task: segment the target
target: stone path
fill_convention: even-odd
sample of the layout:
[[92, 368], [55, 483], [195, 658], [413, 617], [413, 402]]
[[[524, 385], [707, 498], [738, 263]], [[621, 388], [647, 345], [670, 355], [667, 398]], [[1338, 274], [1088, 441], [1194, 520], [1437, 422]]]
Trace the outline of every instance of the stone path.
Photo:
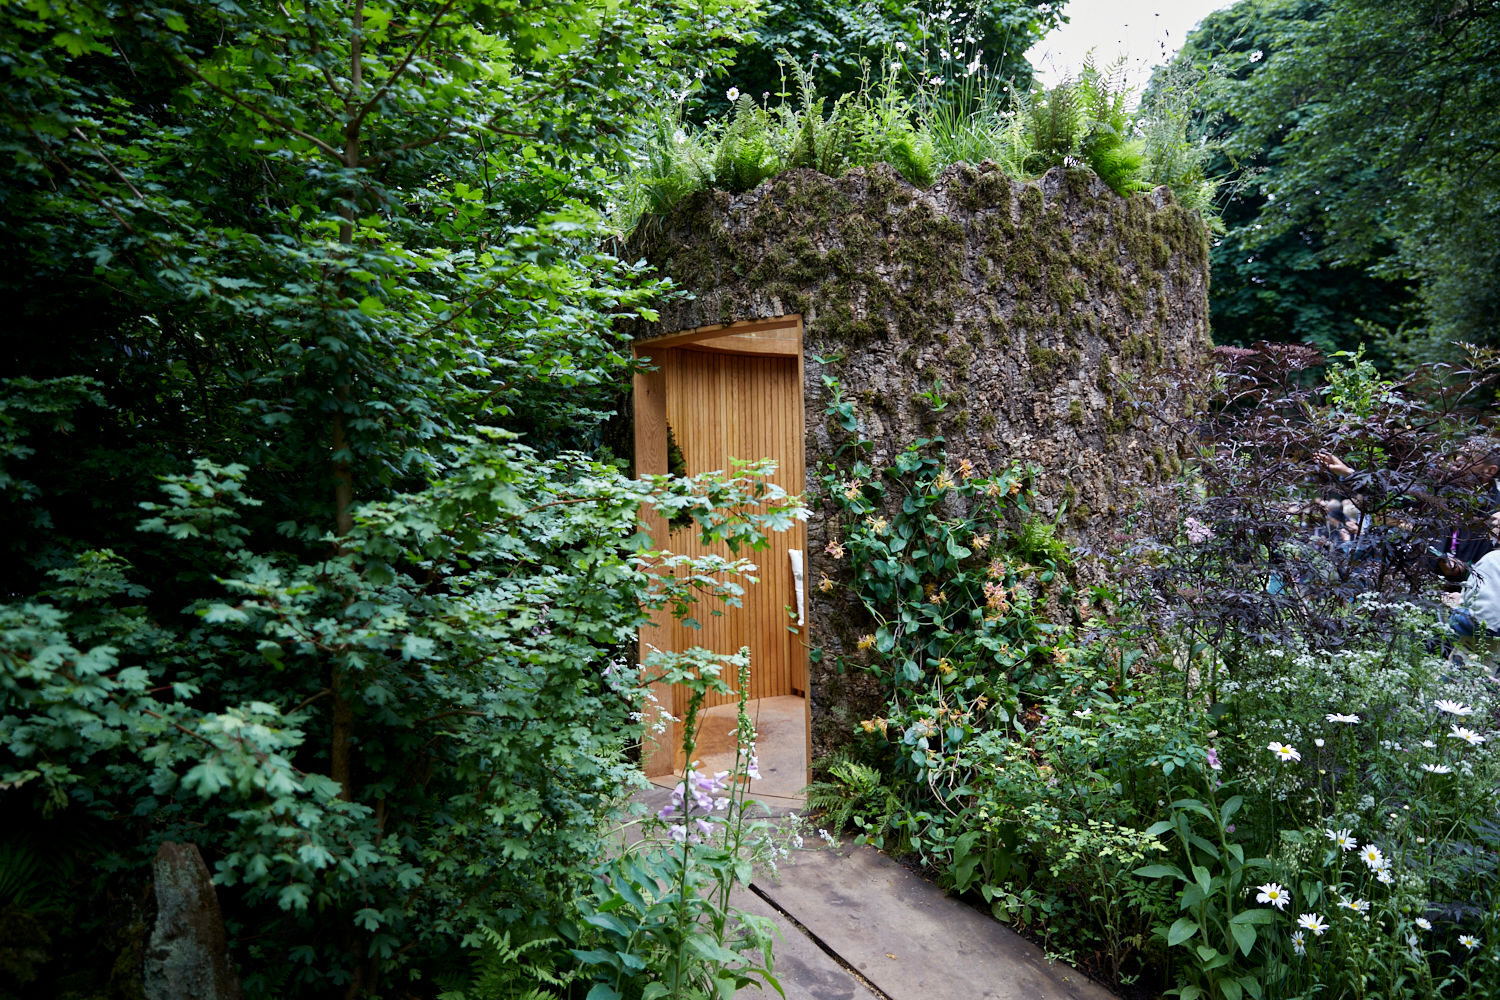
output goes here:
[[[1113, 994], [1068, 966], [1047, 963], [1038, 947], [986, 915], [951, 897], [874, 849], [846, 843], [831, 849], [809, 836], [808, 845], [783, 863], [778, 878], [760, 874], [731, 900], [741, 910], [771, 919], [781, 934], [774, 947], [774, 972], [789, 1000], [1114, 1000]], [[805, 705], [801, 698], [772, 698], [749, 703], [762, 748], [761, 775], [751, 794], [775, 816], [801, 810], [807, 775]], [[695, 756], [705, 774], [733, 767], [735, 748], [735, 706], [710, 709], [703, 717]], [[668, 801], [676, 779], [669, 775], [635, 797], [653, 813]], [[750, 988], [737, 992], [737, 1000], [777, 997], [775, 991]]]
[[[838, 847], [797, 851], [782, 867], [779, 878], [760, 876], [735, 901], [742, 910], [773, 918], [782, 935], [774, 950], [774, 970], [788, 1000], [1113, 1000], [1113, 994], [1066, 965], [1046, 963], [1039, 948], [995, 920], [950, 897], [929, 882], [871, 848], [845, 844]], [[736, 994], [737, 1000], [777, 995], [772, 990], [745, 989]]]

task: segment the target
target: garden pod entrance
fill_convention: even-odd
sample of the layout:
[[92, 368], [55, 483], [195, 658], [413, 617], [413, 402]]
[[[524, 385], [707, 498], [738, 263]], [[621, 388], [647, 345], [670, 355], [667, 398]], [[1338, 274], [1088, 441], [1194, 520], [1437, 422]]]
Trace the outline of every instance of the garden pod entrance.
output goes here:
[[[800, 494], [805, 490], [802, 346], [801, 317], [789, 316], [769, 321], [707, 327], [637, 342], [633, 352], [656, 369], [635, 375], [634, 392], [636, 466], [638, 474], [693, 474], [732, 469], [732, 460], [773, 459], [777, 468], [772, 480], [789, 493]], [[786, 531], [770, 534], [768, 548], [745, 554], [757, 564], [756, 583], [740, 580], [746, 591], [740, 608], [701, 604], [697, 629], [658, 611], [641, 633], [642, 647], [678, 651], [698, 645], [724, 654], [750, 648], [749, 698], [806, 697], [808, 668], [806, 631], [788, 629], [806, 614], [806, 525], [799, 521]], [[660, 517], [650, 513], [645, 526], [658, 546], [683, 555], [735, 557], [724, 544], [703, 546], [693, 525], [672, 530]], [[681, 770], [680, 731], [663, 734], [655, 747], [648, 739], [644, 762], [648, 776]], [[687, 691], [663, 686], [654, 692], [660, 705], [680, 720], [687, 709]], [[710, 696], [704, 707], [735, 702], [733, 696]]]

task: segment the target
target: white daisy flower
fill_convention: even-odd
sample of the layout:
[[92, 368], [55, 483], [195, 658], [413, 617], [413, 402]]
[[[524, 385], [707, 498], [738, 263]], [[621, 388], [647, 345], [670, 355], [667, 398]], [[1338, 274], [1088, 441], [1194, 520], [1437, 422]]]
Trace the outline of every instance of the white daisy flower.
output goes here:
[[1316, 936], [1321, 936], [1326, 930], [1328, 926], [1321, 915], [1305, 913], [1300, 915], [1297, 922], [1299, 927], [1310, 931]]
[[1472, 935], [1459, 935], [1458, 942], [1463, 945], [1471, 951], [1477, 949], [1480, 945], [1480, 940], [1476, 937]]
[[1385, 867], [1378, 870], [1376, 877], [1377, 881], [1383, 884], [1389, 885], [1394, 882], [1394, 878], [1389, 867]]
[[735, 87], [731, 87], [726, 93], [726, 99], [732, 103], [737, 101], [742, 93]]
[[1463, 740], [1469, 744], [1476, 746], [1484, 742], [1485, 738], [1465, 727], [1453, 725], [1450, 730], [1449, 737]]
[[1259, 893], [1256, 898], [1257, 903], [1268, 903], [1279, 909], [1284, 909], [1291, 899], [1288, 893], [1280, 884], [1272, 882], [1259, 886]]
[[1415, 919], [1415, 925], [1422, 930], [1431, 930], [1432, 926], [1431, 922], [1426, 917], [1420, 917]]
[[1326, 721], [1332, 723], [1359, 723], [1362, 719], [1356, 714], [1329, 713], [1325, 717]]
[[1268, 745], [1268, 749], [1277, 755], [1280, 760], [1285, 761], [1301, 761], [1301, 754], [1293, 747], [1277, 742], [1272, 742]]
[[1359, 856], [1371, 870], [1379, 870], [1385, 866], [1385, 860], [1380, 849], [1376, 845], [1368, 844], [1361, 848]]
[[1092, 716], [1092, 708], [1085, 708], [1080, 710], [1076, 710], [1071, 714], [1074, 716], [1081, 719], [1085, 719]]
[[1305, 932], [1300, 929], [1293, 932], [1290, 937], [1295, 955], [1305, 955]]
[[1452, 768], [1444, 764], [1436, 764], [1438, 765], [1424, 763], [1420, 767], [1425, 771], [1436, 774], [1448, 774], [1452, 773]]
[[1472, 715], [1475, 710], [1471, 707], [1455, 701], [1444, 699], [1437, 699], [1434, 703], [1439, 711], [1459, 716], [1465, 716]]
[[1335, 845], [1345, 852], [1356, 849], [1357, 843], [1350, 829], [1335, 830], [1327, 828], [1324, 835]]

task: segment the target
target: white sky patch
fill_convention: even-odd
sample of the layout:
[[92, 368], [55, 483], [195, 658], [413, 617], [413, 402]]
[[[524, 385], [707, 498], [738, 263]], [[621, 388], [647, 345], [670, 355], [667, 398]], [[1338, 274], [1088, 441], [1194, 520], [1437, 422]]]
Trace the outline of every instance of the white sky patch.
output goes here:
[[1125, 56], [1125, 79], [1137, 95], [1149, 80], [1153, 67], [1164, 63], [1181, 47], [1189, 31], [1209, 13], [1232, 5], [1233, 0], [1071, 0], [1063, 8], [1071, 20], [1033, 46], [1027, 54], [1040, 84], [1050, 87], [1079, 72], [1085, 57], [1092, 49], [1096, 66], [1102, 69]]

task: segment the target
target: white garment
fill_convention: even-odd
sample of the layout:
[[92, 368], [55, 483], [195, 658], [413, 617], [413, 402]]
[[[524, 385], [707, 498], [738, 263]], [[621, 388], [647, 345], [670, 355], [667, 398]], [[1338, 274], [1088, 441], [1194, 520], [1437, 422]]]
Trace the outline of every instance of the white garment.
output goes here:
[[1500, 549], [1495, 549], [1486, 554], [1471, 565], [1470, 573], [1463, 583], [1460, 604], [1477, 623], [1485, 624], [1493, 632], [1500, 632]]

